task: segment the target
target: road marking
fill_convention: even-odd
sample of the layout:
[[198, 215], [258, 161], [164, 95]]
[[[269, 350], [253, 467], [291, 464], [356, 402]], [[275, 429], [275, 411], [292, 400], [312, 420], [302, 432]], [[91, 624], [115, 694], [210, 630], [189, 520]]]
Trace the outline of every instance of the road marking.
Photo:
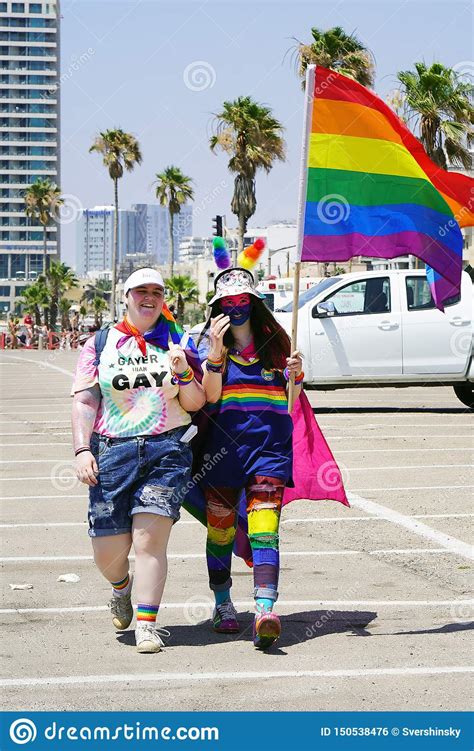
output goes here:
[[415, 676], [465, 674], [474, 672], [474, 667], [466, 666], [453, 666], [431, 667], [420, 667], [374, 668], [327, 670], [262, 671], [231, 671], [167, 673], [148, 673], [141, 671], [137, 674], [54, 676], [38, 678], [22, 678], [4, 679], [0, 682], [0, 686], [5, 687], [62, 685], [106, 684], [115, 683], [123, 684], [133, 682], [147, 683], [145, 682], [161, 683], [173, 681], [187, 681], [210, 682], [216, 685], [221, 681], [241, 681], [269, 679], [310, 678], [355, 678], [381, 676]]
[[21, 424], [25, 423], [30, 424], [49, 424], [66, 425], [66, 424], [70, 425], [71, 421], [41, 420], [37, 420], [27, 419], [25, 420], [0, 420], [0, 424]]
[[474, 558], [472, 546], [447, 534], [438, 531], [419, 521], [413, 519], [390, 508], [364, 498], [353, 493], [349, 493], [348, 495], [351, 506], [358, 508], [366, 512], [409, 530], [411, 532], [431, 541], [439, 544], [448, 552], [470, 559]]
[[2, 496], [2, 500], [31, 500], [29, 499], [38, 500], [45, 500], [68, 499], [79, 499], [88, 500], [88, 495], [47, 495], [35, 496]]
[[[278, 607], [319, 607], [328, 609], [340, 607], [432, 607], [460, 608], [462, 613], [464, 608], [474, 608], [474, 599], [456, 600], [384, 600], [363, 599], [359, 600], [278, 600]], [[0, 609], [0, 615], [31, 614], [41, 614], [91, 612], [106, 612], [111, 609], [105, 605], [91, 606], [84, 606], [25, 608], [8, 608]], [[210, 599], [199, 601], [187, 601], [171, 603], [162, 603], [159, 609], [179, 609], [200, 608], [212, 610], [215, 601]], [[239, 608], [247, 607], [253, 609], [255, 605], [254, 600], [234, 601], [234, 605]]]
[[377, 423], [361, 424], [355, 423], [352, 425], [343, 426], [324, 424], [318, 420], [318, 423], [322, 430], [338, 430], [342, 432], [346, 431], [359, 430], [365, 431], [369, 429], [381, 427], [384, 428], [392, 428], [395, 430], [413, 427], [419, 428], [421, 427], [425, 428], [436, 427], [436, 428], [443, 427], [455, 427], [459, 419], [459, 415], [453, 415], [456, 421], [451, 423], [438, 423], [432, 424], [429, 422], [414, 424], [410, 424], [402, 423], [398, 425], [387, 423]]
[[462, 489], [472, 489], [474, 485], [451, 485], [447, 486], [399, 486], [387, 487], [365, 488], [353, 488], [351, 492], [371, 492], [409, 490], [445, 490], [452, 491]]
[[[414, 448], [403, 448], [391, 449], [387, 448], [379, 449], [363, 449], [337, 450], [337, 454], [366, 453], [384, 453], [405, 452], [414, 453]], [[469, 447], [458, 447], [446, 449], [446, 447], [434, 448], [416, 448], [416, 453], [418, 454], [424, 452], [444, 452], [448, 451], [451, 453], [466, 451], [474, 451], [474, 445]], [[37, 445], [36, 443], [31, 445]]]
[[46, 443], [42, 442], [30, 443], [0, 443], [0, 448], [5, 448], [28, 447], [37, 447], [46, 448], [52, 446], [61, 446], [69, 448], [69, 444], [65, 441], [66, 442], [54, 442]]
[[[387, 521], [380, 516], [371, 516], [349, 517], [345, 516], [343, 517], [338, 517], [298, 518], [282, 520], [280, 524], [301, 523], [341, 522], [368, 521]], [[446, 514], [436, 514], [410, 515], [407, 517], [413, 519], [450, 518], [462, 518], [474, 516], [474, 513], [462, 513], [458, 514], [454, 513], [448, 513]]]
[[[280, 524], [303, 523], [347, 522], [366, 521], [385, 521], [382, 517], [366, 516], [360, 517], [332, 517], [310, 518], [299, 518], [282, 520]], [[10, 523], [0, 524], [0, 528], [6, 529], [15, 528], [42, 527], [46, 528], [53, 527], [75, 527], [77, 526], [84, 527], [88, 524], [85, 520], [84, 522], [49, 522], [27, 523]], [[410, 515], [409, 518], [465, 518], [474, 516], [473, 513], [450, 513], [444, 514]], [[185, 520], [181, 519], [177, 528], [183, 524], [200, 525], [200, 522], [193, 520]]]
[[[347, 466], [346, 470], [351, 472], [358, 471], [371, 471], [380, 469], [391, 470], [410, 469], [439, 468], [472, 468], [474, 464], [430, 464], [426, 463], [422, 465], [385, 466], [383, 465], [371, 467], [355, 467]], [[0, 460], [0, 464], [21, 464], [44, 463], [48, 463], [55, 464], [59, 461], [63, 461], [74, 465], [74, 459], [69, 456], [63, 458], [57, 457], [48, 459]], [[38, 477], [37, 479], [50, 479]], [[24, 479], [33, 479], [25, 477]]]
[[[395, 549], [357, 550], [309, 551], [284, 551], [280, 552], [281, 557], [307, 557], [346, 556], [372, 555], [387, 554], [399, 554], [404, 555], [417, 554], [429, 554], [450, 553], [472, 557], [472, 553], [468, 556], [446, 547], [440, 548], [417, 548]], [[0, 558], [0, 563], [37, 562], [72, 561], [92, 561], [94, 556], [86, 555], [80, 556], [9, 556]], [[202, 553], [167, 554], [168, 559], [175, 559], [179, 560], [190, 559], [202, 559], [207, 557]], [[471, 547], [466, 544], [456, 540], [455, 542], [464, 545], [468, 548]], [[135, 556], [130, 554], [130, 560], [134, 560]], [[441, 536], [448, 538], [446, 534]]]
[[54, 365], [45, 361], [31, 358], [17, 356], [9, 354], [7, 356], [13, 359], [18, 360], [22, 362], [30, 362], [35, 364], [41, 367], [47, 367], [74, 378], [74, 372], [70, 371]]

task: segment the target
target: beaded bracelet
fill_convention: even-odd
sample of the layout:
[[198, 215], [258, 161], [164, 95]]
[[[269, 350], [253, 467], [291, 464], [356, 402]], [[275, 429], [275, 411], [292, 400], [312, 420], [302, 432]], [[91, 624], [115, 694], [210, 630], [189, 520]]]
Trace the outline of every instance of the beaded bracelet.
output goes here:
[[[298, 385], [302, 383], [304, 379], [304, 373], [303, 371], [297, 376], [295, 376], [295, 380], [294, 381], [295, 385]], [[286, 381], [290, 381], [290, 375], [287, 367], [286, 367], [283, 372], [284, 377]]]
[[173, 373], [174, 382], [179, 384], [180, 386], [184, 386], [190, 384], [194, 379], [194, 373], [192, 369], [188, 367], [183, 373]]

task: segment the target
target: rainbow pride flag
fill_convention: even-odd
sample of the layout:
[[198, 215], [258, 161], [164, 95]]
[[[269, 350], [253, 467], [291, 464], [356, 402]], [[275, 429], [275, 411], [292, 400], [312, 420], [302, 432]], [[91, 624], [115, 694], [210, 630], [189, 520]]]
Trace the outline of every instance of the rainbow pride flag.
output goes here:
[[430, 160], [420, 143], [387, 105], [370, 91], [353, 80], [325, 68], [308, 66], [306, 86], [306, 125], [302, 159], [302, 177], [299, 213], [299, 260], [325, 262], [345, 261], [355, 256], [364, 256], [390, 259], [403, 255], [412, 254], [427, 263], [427, 276], [436, 306], [442, 311], [444, 301], [459, 293], [461, 277], [463, 238], [459, 227], [474, 225], [474, 180], [459, 173], [445, 171]]

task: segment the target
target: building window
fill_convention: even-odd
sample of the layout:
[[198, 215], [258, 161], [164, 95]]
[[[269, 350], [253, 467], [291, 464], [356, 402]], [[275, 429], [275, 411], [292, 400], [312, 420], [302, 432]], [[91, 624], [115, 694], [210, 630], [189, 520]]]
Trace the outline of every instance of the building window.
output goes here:
[[0, 286], [0, 297], [9, 297], [10, 295], [10, 286], [8, 285], [4, 285], [6, 286]]
[[8, 278], [9, 275], [8, 270], [8, 255], [6, 254], [0, 254], [0, 278], [4, 278], [2, 279]]
[[26, 264], [26, 258], [24, 254], [11, 254], [11, 274], [13, 278], [20, 276], [24, 276], [25, 272]]
[[27, 286], [15, 286], [15, 296], [18, 297], [22, 296], [27, 288]]
[[24, 13], [25, 9], [25, 4], [23, 3], [17, 3], [13, 2], [12, 5], [12, 12], [15, 13]]
[[7, 3], [5, 2], [0, 2], [0, 13], [6, 13], [7, 11]]
[[30, 3], [29, 6], [29, 12], [32, 13], [40, 13], [42, 12], [42, 8], [41, 3]]

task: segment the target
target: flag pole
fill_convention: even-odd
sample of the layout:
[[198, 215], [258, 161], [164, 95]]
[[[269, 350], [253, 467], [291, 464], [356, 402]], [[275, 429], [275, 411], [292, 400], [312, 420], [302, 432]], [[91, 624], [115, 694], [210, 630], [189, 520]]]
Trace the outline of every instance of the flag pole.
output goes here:
[[[308, 170], [308, 163], [309, 141], [311, 130], [314, 93], [314, 88], [316, 65], [308, 65], [306, 72], [305, 97], [304, 111], [303, 134], [300, 167], [299, 199], [298, 204], [297, 227], [296, 256], [293, 284], [293, 302], [291, 336], [291, 352], [295, 351], [297, 347], [298, 312], [300, 277], [301, 259], [303, 246]], [[288, 399], [288, 411], [291, 415], [294, 406], [295, 390], [294, 374], [292, 375], [289, 382]]]

